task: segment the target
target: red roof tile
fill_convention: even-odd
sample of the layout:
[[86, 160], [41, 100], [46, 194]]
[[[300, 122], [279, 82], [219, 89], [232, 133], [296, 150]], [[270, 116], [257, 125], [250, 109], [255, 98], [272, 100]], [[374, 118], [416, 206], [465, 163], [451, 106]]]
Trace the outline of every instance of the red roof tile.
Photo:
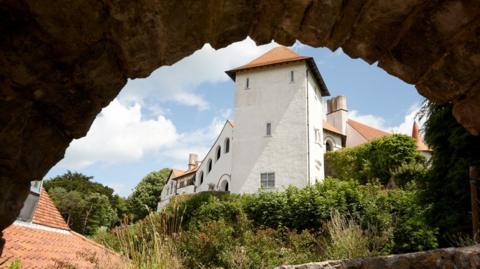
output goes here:
[[236, 73], [239, 71], [272, 65], [291, 62], [300, 61], [306, 61], [311, 70], [314, 77], [320, 85], [322, 96], [329, 96], [330, 94], [312, 57], [298, 55], [298, 54], [288, 48], [283, 46], [279, 46], [272, 49], [258, 57], [246, 64], [236, 68], [226, 71], [227, 75], [234, 80], [236, 79]]
[[236, 71], [254, 68], [269, 65], [295, 61], [304, 60], [312, 57], [301, 56], [289, 49], [283, 46], [279, 46], [270, 50], [264, 54], [258, 57], [246, 64], [236, 68], [230, 71]]
[[70, 229], [66, 223], [58, 210], [52, 201], [43, 187], [42, 186], [39, 201], [34, 213], [32, 222], [36, 224], [44, 225], [46, 226], [64, 229]]
[[[18, 221], [13, 224], [3, 231], [3, 237], [6, 241], [0, 261], [0, 268], [7, 268], [16, 258], [21, 262], [21, 268], [64, 268], [71, 264], [75, 268], [96, 268], [97, 263], [102, 268], [116, 268], [125, 263], [120, 255], [89, 239], [75, 232], [71, 231], [45, 190], [42, 188], [40, 194], [39, 201], [35, 210], [32, 223]], [[97, 260], [94, 264], [93, 260]]]
[[21, 268], [65, 268], [58, 265], [71, 265], [75, 268], [96, 268], [97, 263], [102, 268], [118, 268], [124, 261], [121, 256], [90, 240], [81, 235], [71, 231], [55, 229], [45, 229], [34, 227], [29, 227], [15, 223], [3, 231], [3, 237], [6, 241], [0, 262], [9, 259], [0, 268], [7, 268], [16, 259], [20, 260]]
[[323, 121], [323, 129], [328, 131], [342, 135], [343, 135], [340, 130], [339, 130], [332, 125], [326, 121]]
[[368, 141], [388, 135], [392, 134], [372, 127], [356, 121], [349, 119], [348, 118], [347, 123], [354, 129], [362, 136]]

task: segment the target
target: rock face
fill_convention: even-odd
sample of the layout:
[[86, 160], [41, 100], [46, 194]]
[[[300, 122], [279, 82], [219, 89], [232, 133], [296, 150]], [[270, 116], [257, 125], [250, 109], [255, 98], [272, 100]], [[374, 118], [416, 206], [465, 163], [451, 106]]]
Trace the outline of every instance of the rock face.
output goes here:
[[407, 269], [411, 268], [420, 269], [440, 269], [451, 268], [460, 269], [464, 268], [467, 269], [480, 268], [480, 245], [470, 247], [441, 249], [429, 251], [397, 255], [360, 258], [349, 260], [328, 261], [317, 263], [312, 263], [300, 265], [284, 265], [276, 268], [279, 269]]
[[275, 40], [282, 45], [291, 45], [297, 40], [315, 47], [325, 46], [333, 50], [341, 47], [351, 58], [360, 58], [370, 63], [375, 63], [389, 73], [415, 85], [421, 94], [436, 102], [454, 102], [454, 116], [473, 134], [480, 134], [480, 2], [475, 0], [393, 0], [389, 1], [377, 0], [340, 1], [322, 0], [149, 0], [131, 1], [109, 0], [71, 0], [51, 2], [39, 0], [2, 0], [0, 5], [0, 180], [3, 186], [13, 186], [12, 190], [23, 195], [0, 199], [0, 225], [0, 231], [13, 221], [18, 213], [17, 206], [8, 206], [22, 201], [30, 180], [42, 178], [51, 167], [62, 158], [66, 148], [72, 140], [86, 134], [95, 117], [118, 93], [129, 78], [144, 78], [159, 66], [172, 64], [208, 43], [217, 49], [250, 36], [260, 45]]

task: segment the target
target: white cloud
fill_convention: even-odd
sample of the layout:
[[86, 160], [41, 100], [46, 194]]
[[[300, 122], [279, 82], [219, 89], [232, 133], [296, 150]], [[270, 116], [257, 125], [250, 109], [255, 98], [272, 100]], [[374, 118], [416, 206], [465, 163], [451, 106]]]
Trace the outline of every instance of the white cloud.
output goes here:
[[121, 163], [139, 159], [149, 152], [156, 151], [174, 144], [177, 140], [179, 136], [173, 123], [163, 116], [159, 115], [156, 119], [148, 120], [142, 119], [141, 110], [141, 105], [123, 106], [116, 98], [110, 105], [103, 109], [101, 113], [94, 122], [89, 131], [85, 137], [72, 142], [66, 152], [65, 158], [60, 165], [74, 169], [85, 167], [97, 162], [108, 164]]
[[[388, 126], [386, 123], [388, 122], [382, 117], [377, 115], [367, 114], [362, 114], [355, 110], [349, 111], [349, 118], [360, 122], [373, 127], [386, 131], [394, 133], [399, 133], [409, 135], [411, 135], [414, 120], [416, 120], [418, 112], [420, 111], [420, 104], [414, 104], [408, 109], [407, 113], [404, 117], [403, 122], [398, 125], [394, 126]], [[425, 120], [420, 121], [419, 122], [417, 118], [417, 123], [421, 129]]]
[[219, 117], [215, 117], [207, 127], [195, 130], [187, 133], [181, 134], [175, 146], [163, 153], [163, 155], [171, 159], [176, 162], [178, 168], [184, 168], [187, 162], [188, 154], [190, 153], [194, 153], [198, 154], [200, 161], [207, 153], [223, 128], [227, 119], [231, 116], [231, 110], [227, 110], [220, 113]]
[[210, 108], [207, 100], [197, 92], [197, 88], [204, 83], [212, 83], [226, 81], [230, 78], [224, 72], [230, 69], [238, 66], [244, 64], [246, 59], [251, 59], [260, 55], [277, 45], [273, 43], [266, 45], [257, 47], [251, 39], [247, 38], [246, 40], [232, 44], [226, 48], [215, 50], [208, 44], [188, 57], [183, 59], [171, 66], [162, 67], [153, 72], [147, 79], [140, 79], [130, 80], [120, 94], [119, 99], [122, 103], [138, 103], [143, 104], [146, 98], [150, 99], [155, 98], [158, 102], [173, 101], [184, 105], [197, 107], [200, 111]]

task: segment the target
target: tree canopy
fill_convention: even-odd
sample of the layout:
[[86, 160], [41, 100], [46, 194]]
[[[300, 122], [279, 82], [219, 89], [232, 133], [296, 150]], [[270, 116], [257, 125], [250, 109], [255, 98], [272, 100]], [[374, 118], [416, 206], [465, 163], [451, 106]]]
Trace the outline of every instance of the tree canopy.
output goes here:
[[109, 227], [119, 223], [120, 219], [126, 212], [126, 202], [122, 197], [113, 194], [113, 189], [99, 183], [91, 181], [92, 177], [87, 176], [80, 173], [68, 171], [64, 174], [45, 181], [43, 185], [67, 222], [72, 229], [80, 233], [90, 235], [94, 233], [97, 229], [103, 226]]
[[170, 169], [165, 168], [158, 171], [153, 171], [148, 174], [139, 182], [134, 191], [128, 198], [128, 207], [130, 212], [133, 216], [134, 221], [141, 219], [148, 215], [149, 212], [156, 210], [158, 202], [160, 201], [161, 196], [161, 192], [168, 179], [170, 173]]
[[425, 162], [425, 158], [417, 151], [415, 142], [411, 137], [400, 134], [394, 134], [376, 139], [356, 147], [343, 149], [333, 152], [328, 152], [325, 157], [328, 169], [327, 174], [344, 179], [355, 179], [366, 184], [369, 180], [377, 179], [385, 185], [388, 183], [393, 183], [402, 185], [406, 183], [401, 174], [415, 168], [416, 164], [421, 167], [417, 169], [423, 169]]
[[452, 104], [443, 105], [429, 104], [425, 126], [425, 140], [429, 146], [433, 149], [433, 155], [431, 161], [431, 168], [425, 178], [425, 190], [422, 198], [428, 203], [432, 203], [432, 209], [428, 214], [431, 225], [436, 225], [440, 228], [440, 232], [443, 236], [442, 240], [445, 243], [460, 233], [466, 234], [470, 234], [471, 215], [470, 211], [469, 166], [474, 165], [480, 165], [480, 137], [469, 134], [467, 130], [456, 121], [452, 114]]

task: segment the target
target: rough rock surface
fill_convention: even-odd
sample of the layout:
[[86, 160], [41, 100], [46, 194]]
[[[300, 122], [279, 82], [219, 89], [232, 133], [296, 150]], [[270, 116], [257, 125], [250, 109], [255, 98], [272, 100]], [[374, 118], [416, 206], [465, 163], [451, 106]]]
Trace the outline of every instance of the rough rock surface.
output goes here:
[[480, 268], [480, 244], [475, 246], [460, 248], [450, 248], [421, 252], [405, 254], [385, 256], [360, 258], [349, 260], [328, 261], [317, 263], [313, 263], [298, 265], [284, 265], [276, 268], [279, 269], [407, 269], [411, 268], [420, 269], [440, 269], [451, 268], [460, 269], [464, 268], [467, 269]]
[[389, 73], [409, 83], [415, 84], [419, 92], [428, 98], [440, 102], [454, 102], [454, 116], [473, 134], [479, 135], [480, 129], [480, 2], [476, 0], [393, 0], [389, 1], [377, 0], [221, 0], [147, 0], [131, 1], [109, 0], [69, 0], [52, 2], [39, 0], [0, 0], [0, 174], [2, 186], [14, 186], [14, 191], [23, 194], [11, 198], [0, 196], [0, 231], [13, 221], [18, 213], [18, 207], [9, 205], [21, 203], [30, 180], [42, 178], [53, 165], [62, 158], [66, 148], [72, 140], [86, 134], [95, 117], [118, 93], [128, 79], [146, 77], [159, 66], [172, 64], [208, 43], [217, 49], [250, 36], [260, 45], [274, 40], [283, 45], [291, 45], [297, 40], [316, 47], [325, 46], [333, 50], [341, 48], [353, 58], [361, 58], [370, 63], [375, 63]]

